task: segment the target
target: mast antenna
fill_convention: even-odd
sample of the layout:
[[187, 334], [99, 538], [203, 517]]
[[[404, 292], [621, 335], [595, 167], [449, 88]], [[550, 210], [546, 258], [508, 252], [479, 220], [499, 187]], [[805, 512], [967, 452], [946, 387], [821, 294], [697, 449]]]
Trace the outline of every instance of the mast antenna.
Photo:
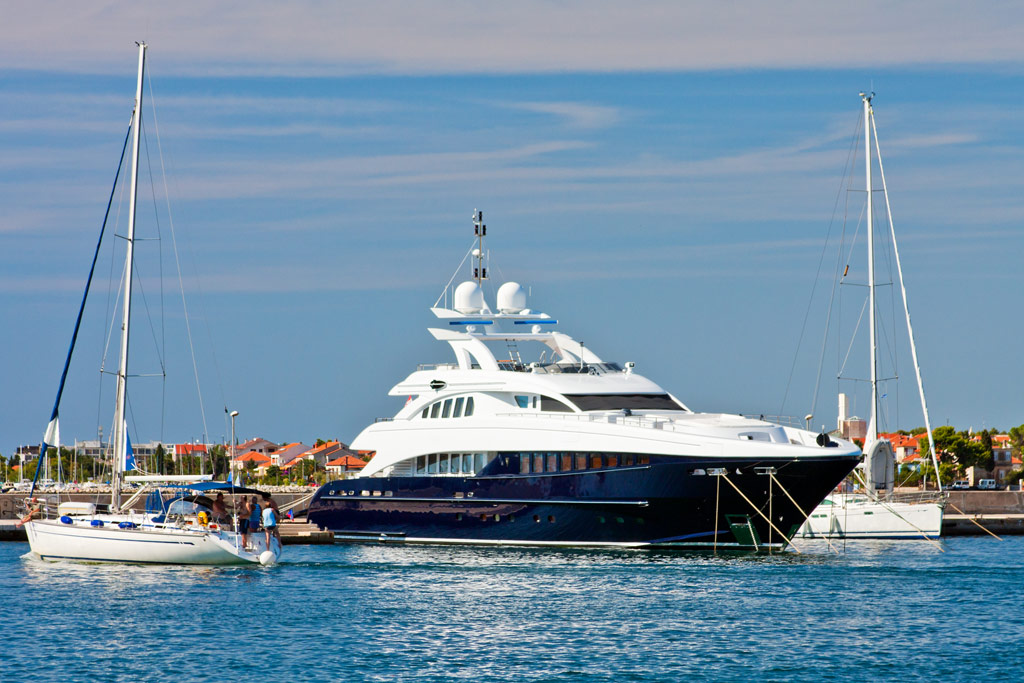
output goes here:
[[474, 210], [473, 218], [474, 230], [475, 235], [478, 241], [477, 247], [474, 251], [473, 255], [476, 260], [476, 264], [473, 269], [473, 277], [479, 286], [482, 286], [482, 281], [487, 279], [487, 275], [486, 268], [483, 264], [484, 258], [483, 239], [486, 234], [486, 226], [483, 222], [483, 212], [479, 210]]

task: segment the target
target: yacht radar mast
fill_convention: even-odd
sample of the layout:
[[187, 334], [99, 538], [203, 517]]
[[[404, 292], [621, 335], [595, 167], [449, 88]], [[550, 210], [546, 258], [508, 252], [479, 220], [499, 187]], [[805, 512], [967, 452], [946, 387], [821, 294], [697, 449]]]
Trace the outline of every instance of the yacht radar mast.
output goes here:
[[473, 277], [476, 281], [478, 286], [482, 287], [482, 281], [487, 279], [487, 275], [486, 268], [483, 264], [484, 258], [483, 239], [486, 234], [486, 226], [483, 222], [483, 212], [479, 210], [474, 210], [473, 218], [474, 232], [478, 241], [477, 247], [474, 251], [473, 255], [476, 260], [476, 264], [473, 269]]

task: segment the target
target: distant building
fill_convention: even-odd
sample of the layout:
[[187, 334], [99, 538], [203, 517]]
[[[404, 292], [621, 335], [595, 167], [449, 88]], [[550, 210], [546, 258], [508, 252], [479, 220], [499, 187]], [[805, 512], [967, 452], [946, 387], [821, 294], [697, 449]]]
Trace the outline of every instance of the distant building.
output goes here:
[[281, 447], [277, 450], [269, 454], [273, 465], [283, 466], [295, 459], [310, 451], [310, 447], [300, 442], [295, 442]]
[[231, 463], [232, 470], [243, 471], [249, 469], [249, 463], [252, 462], [257, 470], [262, 467], [265, 468], [271, 466], [271, 457], [255, 451], [249, 451], [234, 458]]
[[256, 452], [264, 455], [268, 455], [278, 449], [278, 445], [275, 443], [262, 438], [254, 438], [237, 445], [235, 448], [236, 453]]
[[326, 469], [329, 475], [341, 476], [347, 473], [358, 471], [365, 467], [367, 463], [361, 459], [351, 454], [346, 454], [326, 463]]

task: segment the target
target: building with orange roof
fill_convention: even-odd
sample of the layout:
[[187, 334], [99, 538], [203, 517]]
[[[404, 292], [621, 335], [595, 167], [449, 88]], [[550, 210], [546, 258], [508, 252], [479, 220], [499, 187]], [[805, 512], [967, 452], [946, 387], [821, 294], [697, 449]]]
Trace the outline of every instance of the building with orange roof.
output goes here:
[[310, 450], [310, 447], [300, 442], [294, 442], [281, 447], [269, 455], [273, 465], [282, 466], [301, 456]]
[[341, 476], [347, 473], [361, 470], [366, 465], [365, 461], [351, 454], [346, 454], [328, 462], [326, 468], [328, 473]]
[[234, 458], [231, 463], [231, 468], [235, 470], [244, 470], [248, 468], [248, 463], [253, 462], [257, 469], [267, 467], [272, 464], [271, 457], [255, 451], [249, 451]]

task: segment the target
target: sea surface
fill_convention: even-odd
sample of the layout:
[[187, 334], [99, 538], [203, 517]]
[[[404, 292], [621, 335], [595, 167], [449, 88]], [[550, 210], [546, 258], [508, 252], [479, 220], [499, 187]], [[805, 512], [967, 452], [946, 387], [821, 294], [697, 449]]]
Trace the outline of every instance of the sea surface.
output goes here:
[[947, 539], [941, 550], [929, 542], [850, 542], [831, 551], [822, 541], [800, 543], [803, 554], [719, 555], [632, 551], [584, 551], [358, 545], [288, 546], [282, 563], [272, 568], [198, 568], [45, 563], [25, 558], [27, 543], [0, 543], [0, 681], [203, 681], [236, 683], [278, 681], [940, 681], [1019, 681], [1024, 679], [1024, 605], [1024, 537]]

